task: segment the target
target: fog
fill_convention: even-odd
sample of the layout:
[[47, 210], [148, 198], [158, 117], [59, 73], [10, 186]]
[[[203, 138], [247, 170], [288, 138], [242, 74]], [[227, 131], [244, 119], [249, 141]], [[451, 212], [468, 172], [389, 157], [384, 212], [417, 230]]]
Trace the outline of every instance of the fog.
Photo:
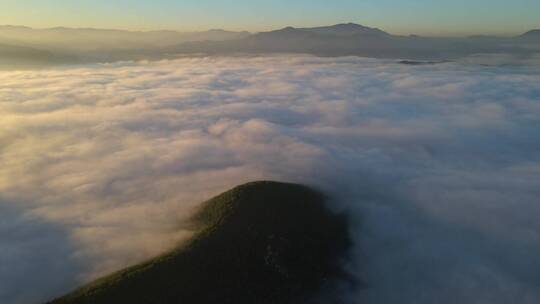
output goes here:
[[235, 32], [217, 29], [198, 32], [180, 32], [168, 30], [142, 32], [110, 29], [78, 28], [59, 27], [44, 29], [37, 29], [21, 26], [0, 26], [0, 70], [17, 69], [32, 69], [65, 65], [150, 60], [172, 60], [180, 57], [206, 55], [235, 56], [239, 54], [261, 55], [276, 54], [307, 54], [332, 57], [353, 56], [430, 61], [455, 61], [477, 55], [492, 57], [521, 57], [520, 61], [535, 60], [540, 52], [540, 30], [532, 30], [514, 37], [479, 36], [463, 37], [427, 37], [394, 35], [383, 30], [353, 23], [342, 23], [333, 25], [308, 28], [286, 27], [261, 33]]
[[184, 223], [198, 203], [242, 182], [265, 179], [304, 183], [322, 189], [331, 196], [330, 207], [349, 214], [354, 244], [345, 267], [361, 282], [360, 289], [343, 292], [349, 303], [536, 303], [540, 302], [540, 136], [540, 74], [535, 57], [520, 63], [507, 56], [469, 57], [463, 61], [424, 65], [406, 65], [387, 60], [350, 57], [328, 58], [290, 56], [198, 57], [153, 62], [123, 62], [41, 70], [0, 72], [0, 293], [0, 303], [38, 303], [62, 293], [83, 282], [161, 253], [191, 235]]

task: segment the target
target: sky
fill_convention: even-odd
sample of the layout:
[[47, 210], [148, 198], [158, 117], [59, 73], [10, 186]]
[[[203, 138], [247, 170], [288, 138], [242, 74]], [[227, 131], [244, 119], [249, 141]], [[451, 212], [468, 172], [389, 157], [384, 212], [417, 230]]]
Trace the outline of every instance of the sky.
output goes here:
[[453, 35], [488, 34], [518, 34], [540, 26], [540, 0], [518, 0], [514, 1], [500, 0], [361, 0], [335, 0], [331, 1], [315, 0], [298, 0], [294, 1], [276, 0], [271, 1], [253, 0], [155, 0], [151, 1], [145, 0], [3, 0], [0, 4], [0, 22], [4, 24], [23, 25], [34, 27], [52, 27], [56, 26], [113, 28], [139, 30], [171, 29], [188, 31], [215, 28], [234, 30], [263, 31], [288, 26], [306, 26], [327, 25], [345, 22], [353, 22], [382, 29], [396, 34]]

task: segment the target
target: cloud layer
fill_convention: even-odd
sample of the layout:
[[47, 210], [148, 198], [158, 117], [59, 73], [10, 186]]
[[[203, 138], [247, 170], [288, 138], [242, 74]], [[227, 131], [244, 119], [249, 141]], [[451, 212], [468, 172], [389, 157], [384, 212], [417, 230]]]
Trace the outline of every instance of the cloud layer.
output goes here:
[[[81, 282], [157, 254], [190, 235], [182, 223], [197, 203], [234, 185], [256, 179], [273, 179], [306, 183], [319, 187], [334, 195], [333, 207], [346, 210], [352, 219], [355, 245], [348, 268], [363, 281], [363, 288], [346, 295], [352, 303], [537, 303], [540, 299], [540, 204], [540, 136], [540, 70], [524, 67], [480, 66], [473, 62], [415, 66], [401, 65], [391, 61], [356, 58], [320, 58], [304, 56], [278, 56], [270, 57], [205, 57], [156, 62], [121, 63], [49, 70], [0, 72], [0, 236], [0, 279], [0, 303], [29, 303], [57, 295]], [[26, 281], [18, 280], [37, 272], [45, 279]]]

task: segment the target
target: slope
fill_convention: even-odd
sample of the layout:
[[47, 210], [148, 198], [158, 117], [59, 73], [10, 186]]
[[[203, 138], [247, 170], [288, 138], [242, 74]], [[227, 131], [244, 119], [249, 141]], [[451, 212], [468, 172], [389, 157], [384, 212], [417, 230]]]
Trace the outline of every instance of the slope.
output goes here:
[[193, 217], [193, 223], [199, 230], [191, 240], [171, 252], [146, 262], [118, 272], [92, 283], [50, 303], [55, 304], [110, 303], [302, 303], [317, 295], [318, 291], [332, 283], [336, 279], [346, 277], [340, 266], [341, 258], [349, 245], [347, 223], [344, 217], [329, 212], [324, 205], [324, 196], [304, 186], [272, 182], [254, 182], [237, 187], [203, 203], [202, 207]]

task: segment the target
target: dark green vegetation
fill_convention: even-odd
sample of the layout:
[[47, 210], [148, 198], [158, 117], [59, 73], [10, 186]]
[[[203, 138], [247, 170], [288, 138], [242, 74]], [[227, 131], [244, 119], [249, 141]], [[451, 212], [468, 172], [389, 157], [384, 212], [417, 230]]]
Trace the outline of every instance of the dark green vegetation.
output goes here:
[[204, 203], [193, 219], [198, 231], [191, 240], [170, 253], [121, 271], [92, 283], [50, 303], [56, 304], [89, 303], [251, 303], [304, 303], [317, 296], [318, 291], [332, 284], [337, 279], [346, 279], [346, 274], [341, 270], [340, 262], [349, 245], [347, 222], [343, 216], [333, 214], [324, 207], [325, 196], [302, 185], [268, 182], [256, 182], [239, 186]]

